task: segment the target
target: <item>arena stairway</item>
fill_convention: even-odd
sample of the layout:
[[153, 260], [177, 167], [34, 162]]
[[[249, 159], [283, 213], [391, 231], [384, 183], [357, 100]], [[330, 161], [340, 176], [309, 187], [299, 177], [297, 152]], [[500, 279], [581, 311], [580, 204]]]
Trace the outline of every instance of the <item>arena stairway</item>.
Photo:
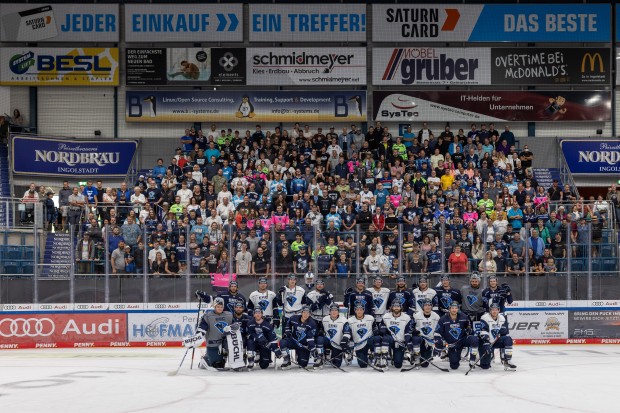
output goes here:
[[532, 168], [532, 172], [534, 177], [537, 181], [539, 185], [545, 188], [545, 190], [552, 186], [553, 180], [558, 180], [560, 187], [564, 186], [563, 185], [560, 174], [559, 168]]
[[62, 232], [56, 232], [54, 233], [48, 232], [45, 245], [45, 252], [43, 260], [44, 264], [40, 275], [41, 277], [58, 278], [68, 278], [70, 273], [69, 266], [71, 262], [71, 248], [73, 248], [71, 240], [70, 234]]

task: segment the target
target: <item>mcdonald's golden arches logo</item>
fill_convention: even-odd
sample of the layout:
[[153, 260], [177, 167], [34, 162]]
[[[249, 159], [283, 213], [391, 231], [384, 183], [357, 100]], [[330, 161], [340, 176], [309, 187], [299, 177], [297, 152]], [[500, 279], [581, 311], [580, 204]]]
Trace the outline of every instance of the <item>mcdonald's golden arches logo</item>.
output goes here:
[[589, 62], [589, 71], [594, 73], [596, 64], [598, 60], [599, 73], [605, 73], [603, 59], [600, 53], [592, 53], [588, 52], [583, 55], [581, 66], [581, 72], [584, 73], [586, 66], [586, 62]]

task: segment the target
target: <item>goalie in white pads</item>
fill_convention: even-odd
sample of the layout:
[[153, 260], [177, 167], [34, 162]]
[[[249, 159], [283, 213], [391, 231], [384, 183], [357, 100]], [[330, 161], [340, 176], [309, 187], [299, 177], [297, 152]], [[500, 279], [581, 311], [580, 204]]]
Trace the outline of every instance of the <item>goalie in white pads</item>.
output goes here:
[[500, 355], [502, 363], [506, 370], [511, 369], [515, 369], [517, 366], [511, 363], [512, 355], [513, 339], [508, 335], [508, 324], [504, 316], [500, 313], [500, 309], [498, 303], [492, 303], [488, 312], [482, 316], [481, 321], [480, 339], [481, 351], [480, 367], [483, 369], [488, 369], [490, 368], [493, 351], [496, 348], [500, 349]]
[[377, 348], [376, 355], [377, 359], [376, 366], [380, 368], [387, 368], [387, 358], [389, 350], [392, 349], [394, 367], [401, 368], [403, 363], [405, 350], [411, 341], [412, 324], [410, 316], [402, 312], [402, 306], [398, 300], [392, 301], [391, 312], [385, 314], [379, 328], [380, 333], [382, 337], [381, 342], [381, 346]]
[[315, 359], [314, 368], [319, 367], [323, 365], [325, 360], [329, 356], [330, 363], [337, 367], [341, 366], [343, 359], [343, 352], [348, 349], [351, 338], [351, 331], [346, 318], [340, 313], [338, 304], [332, 303], [329, 307], [329, 314], [322, 319], [322, 334], [317, 337], [317, 348], [318, 358]]
[[436, 333], [437, 325], [440, 319], [439, 315], [433, 311], [432, 301], [427, 299], [422, 304], [422, 311], [415, 313], [413, 317], [413, 324], [412, 341], [410, 350], [413, 354], [412, 364], [426, 368], [432, 359], [436, 338], [439, 338], [439, 334]]

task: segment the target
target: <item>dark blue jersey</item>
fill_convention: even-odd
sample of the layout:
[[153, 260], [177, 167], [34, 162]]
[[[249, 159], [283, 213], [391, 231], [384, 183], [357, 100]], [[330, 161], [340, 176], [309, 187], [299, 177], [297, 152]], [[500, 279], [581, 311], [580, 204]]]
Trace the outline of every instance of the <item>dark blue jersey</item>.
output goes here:
[[253, 319], [248, 323], [247, 328], [247, 337], [252, 340], [256, 343], [264, 347], [271, 344], [275, 345], [277, 342], [277, 338], [273, 327], [269, 321], [263, 318], [260, 323]]
[[245, 308], [246, 304], [246, 300], [244, 296], [238, 292], [235, 294], [230, 293], [230, 290], [225, 292], [221, 293], [217, 296], [224, 300], [224, 310], [229, 312], [234, 313], [234, 307], [237, 302], [241, 302]]
[[434, 252], [430, 251], [426, 253], [427, 261], [427, 272], [431, 273], [441, 271], [441, 267], [442, 255], [440, 251], [436, 251]]
[[442, 315], [449, 312], [449, 307], [451, 303], [455, 301], [460, 304], [462, 300], [461, 292], [451, 287], [448, 289], [444, 289], [443, 287], [435, 288], [436, 294], [433, 300], [433, 307], [436, 308], [439, 315]]
[[470, 320], [465, 314], [459, 311], [454, 321], [449, 314], [443, 315], [440, 319], [437, 326], [437, 331], [445, 341], [449, 344], [455, 343], [459, 341], [463, 342], [463, 338], [469, 335], [471, 329], [470, 326]]
[[231, 324], [237, 323], [240, 324], [240, 330], [239, 330], [242, 336], [242, 337], [246, 337], [247, 333], [247, 326], [248, 324], [252, 319], [248, 314], [244, 312], [244, 314], [243, 312], [239, 318], [235, 313], [233, 313], [232, 322]]
[[365, 289], [361, 292], [356, 290], [348, 289], [345, 293], [343, 304], [348, 309], [350, 317], [355, 314], [354, 310], [355, 306], [358, 302], [364, 306], [364, 310], [365, 314], [374, 316], [373, 303], [373, 296], [369, 291]]
[[387, 308], [389, 309], [394, 301], [400, 302], [402, 308], [401, 312], [407, 313], [412, 303], [413, 295], [411, 291], [407, 289], [403, 290], [395, 290], [390, 292], [387, 303]]
[[301, 319], [302, 315], [293, 315], [288, 321], [285, 327], [285, 335], [290, 335], [296, 342], [302, 346], [305, 346], [312, 350], [315, 346], [315, 337], [317, 333], [317, 323], [310, 317], [303, 323]]
[[485, 310], [488, 311], [491, 304], [496, 303], [500, 308], [500, 312], [505, 312], [505, 307], [506, 303], [511, 304], [513, 300], [512, 294], [501, 287], [498, 286], [494, 291], [490, 288], [483, 289], [482, 296]]

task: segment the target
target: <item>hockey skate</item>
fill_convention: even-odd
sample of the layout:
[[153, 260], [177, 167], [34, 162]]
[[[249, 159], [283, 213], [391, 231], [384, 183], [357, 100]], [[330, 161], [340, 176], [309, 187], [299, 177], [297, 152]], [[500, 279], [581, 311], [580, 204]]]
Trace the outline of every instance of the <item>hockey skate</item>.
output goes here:
[[283, 362], [280, 367], [282, 368], [280, 369], [286, 369], [290, 367], [291, 365], [291, 360], [290, 355], [287, 354], [283, 356]]
[[510, 360], [506, 359], [503, 359], [502, 362], [505, 371], [516, 371], [514, 370], [518, 367], [517, 366], [511, 363]]

